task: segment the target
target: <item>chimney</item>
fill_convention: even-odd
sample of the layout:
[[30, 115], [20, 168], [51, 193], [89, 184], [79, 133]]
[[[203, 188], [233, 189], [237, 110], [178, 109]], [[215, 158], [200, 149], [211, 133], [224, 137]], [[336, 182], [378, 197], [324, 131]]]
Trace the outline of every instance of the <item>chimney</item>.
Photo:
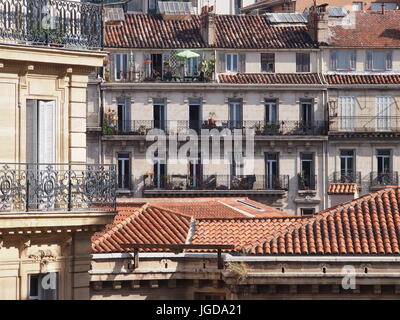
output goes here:
[[315, 5], [311, 7], [308, 20], [308, 25], [309, 33], [314, 42], [321, 43], [328, 43], [328, 31], [329, 33], [328, 21], [327, 4], [323, 4], [325, 5], [317, 6]]
[[213, 12], [214, 8], [213, 6], [209, 7], [208, 6], [204, 6], [201, 11], [201, 35], [204, 41], [210, 46], [214, 46], [216, 43], [216, 32], [215, 17], [215, 13]]

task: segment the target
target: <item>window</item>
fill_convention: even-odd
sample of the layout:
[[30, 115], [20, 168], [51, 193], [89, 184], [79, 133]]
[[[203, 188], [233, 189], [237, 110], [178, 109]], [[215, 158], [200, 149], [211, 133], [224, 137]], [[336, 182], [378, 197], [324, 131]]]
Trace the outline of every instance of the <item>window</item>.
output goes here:
[[265, 153], [266, 171], [266, 188], [270, 190], [274, 190], [279, 189], [279, 157], [278, 153], [267, 153], [266, 155]]
[[272, 124], [278, 122], [278, 111], [277, 100], [275, 99], [266, 99], [265, 102], [265, 120], [268, 125], [268, 123]]
[[387, 185], [393, 183], [393, 178], [390, 174], [391, 170], [391, 151], [386, 149], [382, 149], [384, 150], [377, 150], [377, 184]]
[[164, 99], [153, 99], [153, 120], [154, 118], [153, 128], [164, 130], [166, 129], [166, 123], [167, 107], [166, 103]]
[[392, 51], [373, 50], [375, 51], [367, 51], [366, 54], [366, 58], [365, 69], [368, 70], [375, 70], [379, 71], [390, 70], [392, 69]]
[[382, 5], [384, 5], [384, 9], [387, 10], [396, 10], [397, 8], [397, 4], [393, 2], [373, 2], [375, 3], [371, 3], [371, 10], [382, 10]]
[[241, 12], [241, 10], [240, 10], [242, 7], [242, 0], [235, 0], [234, 5], [235, 3], [235, 12], [233, 13], [238, 14], [242, 13]]
[[160, 158], [154, 160], [154, 187], [158, 189], [162, 189], [165, 188], [166, 184], [166, 168], [165, 159], [160, 159]]
[[198, 74], [199, 64], [199, 58], [189, 58], [191, 59], [186, 59], [185, 64], [186, 76], [195, 76]]
[[41, 274], [30, 274], [28, 277], [28, 300], [57, 300], [58, 296], [58, 273], [45, 273]]
[[384, 131], [391, 130], [391, 115], [392, 97], [388, 96], [379, 96], [376, 98], [377, 108], [377, 129], [381, 131]]
[[331, 69], [334, 70], [355, 70], [356, 66], [356, 51], [352, 50], [335, 50], [331, 51]]
[[130, 155], [126, 153], [121, 153], [119, 154], [118, 155], [118, 188], [121, 189], [130, 189]]
[[355, 11], [361, 11], [363, 8], [363, 2], [353, 2], [352, 6], [352, 10]]
[[130, 114], [131, 108], [130, 99], [129, 99], [121, 98], [123, 99], [118, 99], [117, 109], [118, 115], [118, 133], [129, 133], [131, 128], [131, 118]]
[[244, 160], [243, 153], [241, 152], [232, 152], [231, 172], [231, 175], [232, 177], [241, 176], [243, 175], [244, 165]]
[[229, 101], [229, 128], [233, 129], [234, 128], [241, 129], [243, 124], [243, 111], [242, 102], [238, 100], [233, 100]]
[[274, 73], [275, 71], [275, 54], [273, 53], [261, 53], [261, 72], [265, 72]]
[[226, 71], [229, 72], [238, 72], [238, 54], [228, 53], [226, 55]]
[[128, 55], [126, 54], [115, 54], [115, 80], [119, 80], [126, 79], [128, 70]]
[[340, 169], [341, 167], [340, 176], [340, 182], [345, 183], [352, 183], [356, 182], [354, 178], [354, 151], [352, 150], [341, 150], [340, 153]]
[[296, 72], [310, 72], [310, 53], [296, 53]]
[[301, 171], [299, 179], [299, 189], [302, 190], [315, 190], [315, 186], [314, 165], [314, 158], [313, 154], [309, 153], [301, 153], [300, 157], [300, 161]]
[[310, 128], [311, 128], [312, 124], [313, 112], [313, 101], [310, 99], [300, 99], [300, 120], [302, 125], [305, 129]]
[[301, 216], [308, 215], [314, 215], [315, 213], [315, 209], [313, 208], [301, 208], [300, 210]]
[[339, 126], [340, 130], [350, 131], [354, 130], [355, 114], [355, 97], [349, 96], [342, 96], [340, 97], [339, 98]]

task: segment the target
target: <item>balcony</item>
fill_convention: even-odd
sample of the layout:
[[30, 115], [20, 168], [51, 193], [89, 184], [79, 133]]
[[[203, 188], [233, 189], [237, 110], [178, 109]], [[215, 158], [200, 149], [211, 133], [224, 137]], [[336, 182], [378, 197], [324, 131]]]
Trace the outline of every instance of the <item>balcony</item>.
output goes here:
[[111, 211], [115, 210], [116, 202], [116, 170], [115, 165], [67, 164], [34, 164], [19, 163], [15, 164], [0, 164], [0, 212], [31, 212], [58, 211], [67, 212], [71, 211], [75, 212], [102, 211]]
[[64, 48], [79, 50], [93, 49], [102, 47], [102, 11], [101, 6], [85, 2], [54, 0], [0, 0], [0, 43], [6, 44], [10, 44]]
[[298, 190], [301, 191], [316, 191], [317, 181], [317, 176], [315, 175], [304, 175], [298, 174]]
[[[254, 120], [252, 121], [242, 121], [216, 120], [210, 119], [205, 121], [193, 120], [171, 120], [167, 121], [149, 120], [131, 120], [127, 121], [117, 120], [106, 121], [103, 125], [103, 135], [146, 135], [150, 130], [155, 128], [164, 130], [167, 134], [174, 133], [180, 133], [191, 129], [199, 133], [201, 129], [208, 130], [216, 129], [220, 131], [227, 129], [236, 129], [243, 130], [244, 134], [246, 129], [253, 129], [255, 135], [260, 137], [277, 136], [304, 136], [323, 135], [327, 134], [327, 123], [324, 121], [316, 121], [310, 124], [306, 124], [301, 121], [281, 121], [272, 123]], [[115, 117], [106, 114], [106, 119], [114, 119]]]
[[371, 172], [370, 175], [370, 188], [373, 189], [378, 189], [383, 188], [387, 186], [391, 186], [395, 185], [395, 186], [399, 185], [399, 181], [398, 172], [378, 173], [380, 172]]
[[230, 175], [207, 175], [197, 178], [192, 177], [188, 175], [171, 175], [163, 176], [158, 178], [153, 175], [146, 175], [144, 178], [144, 191], [146, 195], [157, 194], [185, 194], [189, 195], [198, 194], [200, 195], [205, 194], [264, 194], [285, 194], [289, 187], [289, 175], [282, 175], [271, 177], [260, 175], [232, 176]]
[[355, 183], [359, 186], [361, 186], [361, 172], [348, 172], [338, 171], [333, 173], [332, 182], [335, 183]]
[[376, 134], [384, 135], [391, 134], [395, 133], [396, 135], [400, 135], [400, 117], [376, 116], [356, 116], [352, 117], [335, 117], [331, 118], [329, 132], [330, 135], [355, 134], [361, 134], [365, 135]]

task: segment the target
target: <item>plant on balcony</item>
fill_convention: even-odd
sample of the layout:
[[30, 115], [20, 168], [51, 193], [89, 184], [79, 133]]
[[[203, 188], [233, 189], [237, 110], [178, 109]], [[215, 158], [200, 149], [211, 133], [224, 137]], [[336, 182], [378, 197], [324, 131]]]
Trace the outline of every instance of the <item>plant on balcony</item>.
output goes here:
[[209, 116], [208, 122], [210, 126], [215, 126], [216, 121], [215, 121], [214, 117], [216, 116], [215, 112], [211, 112], [210, 111]]
[[115, 133], [115, 124], [117, 120], [117, 116], [115, 111], [111, 109], [108, 109], [104, 115], [104, 119], [103, 123], [102, 130], [103, 135], [110, 135]]
[[146, 133], [146, 126], [144, 125], [140, 125], [138, 129], [138, 133], [141, 135], [145, 135]]
[[303, 171], [300, 175], [299, 173], [299, 185], [301, 190], [309, 190], [309, 185], [308, 187], [307, 182]]
[[280, 124], [275, 122], [267, 122], [265, 125], [265, 132], [272, 134], [274, 134], [278, 133], [280, 128]]
[[256, 134], [259, 135], [261, 135], [263, 130], [263, 127], [260, 122], [256, 122], [256, 124], [251, 128], [254, 129]]

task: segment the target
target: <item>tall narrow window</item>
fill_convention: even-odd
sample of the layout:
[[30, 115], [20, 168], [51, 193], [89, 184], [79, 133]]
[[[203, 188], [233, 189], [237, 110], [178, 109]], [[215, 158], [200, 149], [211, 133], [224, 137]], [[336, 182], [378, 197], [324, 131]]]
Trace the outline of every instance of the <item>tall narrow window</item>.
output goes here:
[[266, 134], [277, 134], [279, 130], [278, 109], [278, 103], [276, 99], [266, 99], [265, 102], [265, 125], [264, 130]]
[[238, 100], [233, 100], [229, 101], [229, 127], [233, 129], [234, 128], [241, 129], [243, 125], [243, 111], [242, 102]]
[[226, 55], [226, 71], [229, 72], [238, 72], [238, 54], [228, 53]]
[[339, 98], [339, 116], [340, 122], [339, 124], [340, 130], [347, 131], [353, 131], [355, 126], [355, 97], [349, 96], [342, 96], [340, 97]]
[[160, 189], [162, 189], [166, 187], [166, 167], [165, 160], [161, 159], [156, 159], [154, 163], [154, 184], [155, 188]]
[[118, 110], [118, 132], [121, 133], [129, 133], [131, 128], [131, 106], [130, 101], [129, 99], [121, 98], [122, 99], [118, 99], [118, 106], [117, 104]]
[[275, 54], [273, 53], [261, 53], [261, 72], [265, 72], [274, 73], [275, 71]]
[[391, 118], [392, 97], [388, 96], [379, 96], [376, 98], [377, 108], [377, 129], [380, 131], [390, 131], [392, 127], [391, 120]]
[[390, 173], [391, 173], [391, 151], [386, 149], [381, 149], [383, 150], [377, 150], [377, 183], [380, 184], [385, 185], [392, 184], [393, 182], [393, 178]]
[[130, 168], [131, 166], [130, 155], [126, 153], [122, 153], [118, 154], [118, 188], [121, 189], [130, 189], [130, 179], [131, 181], [130, 174]]
[[189, 128], [196, 131], [196, 132], [200, 132], [201, 128], [202, 120], [202, 110], [201, 101], [196, 99], [193, 99], [189, 101]]
[[355, 181], [354, 168], [354, 151], [352, 150], [341, 150], [340, 153], [340, 169], [341, 167], [340, 176], [340, 182], [344, 182], [343, 183], [347, 182], [352, 183], [357, 182]]
[[266, 187], [267, 189], [272, 190], [279, 189], [279, 174], [278, 159], [279, 155], [276, 153], [269, 153], [265, 155], [266, 167]]
[[115, 65], [115, 80], [120, 81], [127, 78], [128, 66], [128, 54], [116, 54], [114, 55]]
[[153, 127], [158, 129], [165, 130], [166, 130], [166, 108], [165, 100], [163, 99], [154, 99], [153, 102], [153, 116], [154, 122]]
[[299, 177], [300, 181], [299, 182], [299, 186], [300, 190], [315, 190], [316, 185], [315, 184], [314, 158], [313, 154], [307, 153], [301, 153], [300, 158], [301, 163], [300, 164], [301, 168], [301, 172]]
[[296, 72], [310, 72], [310, 53], [296, 53]]
[[194, 188], [199, 186], [202, 182], [202, 170], [201, 155], [199, 154], [198, 158], [193, 158], [189, 160], [189, 174], [190, 180], [189, 178], [190, 187]]

